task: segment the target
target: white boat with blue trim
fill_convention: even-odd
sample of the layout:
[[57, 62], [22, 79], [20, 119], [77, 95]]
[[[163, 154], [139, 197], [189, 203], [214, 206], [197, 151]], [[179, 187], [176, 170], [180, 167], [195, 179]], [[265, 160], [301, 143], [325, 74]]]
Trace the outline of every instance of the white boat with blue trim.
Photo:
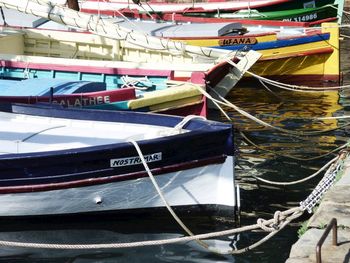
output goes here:
[[[189, 215], [199, 213], [221, 216], [233, 216], [235, 203], [233, 129], [231, 125], [206, 120], [202, 117], [194, 116], [185, 118], [174, 116], [128, 112], [69, 109], [44, 105], [0, 104], [0, 139], [1, 143], [0, 168], [0, 217], [16, 217], [86, 215], [109, 213], [125, 213], [144, 212], [150, 209], [164, 209], [165, 205], [150, 177], [154, 178], [170, 206]], [[146, 162], [142, 164], [142, 156]]]

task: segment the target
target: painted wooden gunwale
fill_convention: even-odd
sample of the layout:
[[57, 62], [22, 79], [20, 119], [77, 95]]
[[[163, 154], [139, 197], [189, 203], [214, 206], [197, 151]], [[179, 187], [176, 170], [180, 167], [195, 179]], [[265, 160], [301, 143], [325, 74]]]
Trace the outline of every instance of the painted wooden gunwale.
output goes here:
[[[147, 3], [151, 6], [140, 4], [142, 5], [130, 4], [128, 1], [112, 0], [102, 2], [94, 0], [88, 0], [80, 3], [81, 10], [84, 11], [87, 9], [94, 9], [96, 13], [99, 9], [100, 11], [107, 10], [118, 10], [124, 8], [130, 8], [140, 11], [148, 10], [148, 12], [165, 13], [184, 13], [199, 12], [208, 13], [210, 12], [215, 13], [219, 11], [224, 12], [235, 11], [243, 9], [256, 9], [260, 11], [272, 11], [305, 8], [305, 4], [312, 2], [314, 7], [319, 7], [328, 4], [334, 3], [334, 0], [319, 0], [315, 1], [303, 0], [274, 0], [266, 1], [262, 0], [248, 1], [206, 1], [191, 3], [193, 2], [185, 3], [176, 3], [164, 1], [160, 2], [156, 1], [150, 1]], [[54, 2], [56, 1], [52, 0], [50, 1]]]
[[[67, 182], [55, 182], [55, 184], [50, 183], [34, 184], [30, 185], [10, 186], [0, 186], [0, 194], [20, 193], [33, 192], [46, 191], [88, 186], [107, 183], [124, 181], [140, 179], [149, 177], [149, 175], [144, 171], [135, 172], [126, 174], [113, 175], [104, 177], [96, 177], [96, 172], [91, 173], [92, 178], [76, 180]], [[167, 173], [199, 167], [206, 165], [217, 164], [222, 164], [225, 160], [227, 156], [218, 156], [216, 157], [210, 158], [186, 162], [172, 165], [168, 165], [163, 167], [151, 169], [152, 174], [155, 176], [161, 175]]]

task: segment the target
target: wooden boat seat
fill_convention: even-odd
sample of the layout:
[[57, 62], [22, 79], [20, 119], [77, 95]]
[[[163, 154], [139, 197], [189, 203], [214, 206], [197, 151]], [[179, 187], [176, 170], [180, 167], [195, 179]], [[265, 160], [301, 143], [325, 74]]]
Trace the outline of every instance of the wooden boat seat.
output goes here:
[[202, 97], [201, 93], [195, 85], [189, 83], [188, 85], [181, 85], [181, 87], [172, 87], [154, 92], [150, 92], [144, 93], [142, 98], [139, 98], [135, 100], [129, 100], [128, 105], [129, 109], [137, 109], [159, 104], [164, 103], [177, 101], [178, 103], [182, 103], [182, 100], [188, 98], [195, 98], [200, 101]]
[[0, 32], [0, 53], [9, 54], [17, 54], [21, 55], [24, 54], [24, 35], [22, 32], [14, 30], [5, 30]]

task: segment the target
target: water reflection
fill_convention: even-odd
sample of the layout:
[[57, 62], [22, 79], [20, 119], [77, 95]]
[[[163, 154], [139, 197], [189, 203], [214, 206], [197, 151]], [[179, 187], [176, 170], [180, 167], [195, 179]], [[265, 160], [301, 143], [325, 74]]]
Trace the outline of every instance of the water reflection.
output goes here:
[[[320, 177], [300, 185], [284, 187], [277, 187], [258, 182], [251, 175], [253, 174], [274, 181], [291, 181], [305, 177], [311, 174], [333, 157], [332, 155], [318, 160], [303, 161], [284, 157], [289, 155], [303, 159], [323, 154], [346, 142], [347, 130], [335, 131], [341, 121], [333, 120], [315, 121], [311, 118], [330, 116], [345, 113], [337, 92], [330, 92], [318, 94], [298, 94], [286, 91], [274, 90], [274, 95], [256, 82], [256, 85], [241, 86], [233, 91], [229, 98], [231, 102], [255, 116], [275, 126], [291, 130], [306, 131], [332, 131], [312, 136], [290, 136], [264, 127], [242, 117], [236, 112], [226, 108], [236, 128], [237, 157], [236, 176], [241, 188], [242, 212], [241, 225], [255, 224], [258, 217], [270, 219], [276, 210], [284, 210], [297, 206], [311, 191], [318, 181]], [[66, 250], [13, 248], [2, 248], [0, 255], [0, 262], [180, 262], [237, 262], [241, 263], [256, 262], [276, 262], [278, 258], [283, 263], [288, 256], [290, 247], [296, 240], [299, 226], [297, 221], [294, 225], [288, 227], [259, 248], [242, 255], [232, 256], [220, 256], [207, 251], [194, 242], [189, 242], [166, 245], [123, 249]], [[14, 223], [11, 228], [5, 227], [0, 233], [0, 240], [69, 244], [90, 243], [112, 243], [164, 239], [182, 236], [183, 232], [170, 217], [164, 220], [139, 218], [104, 220], [75, 224], [39, 222], [34, 224], [25, 223], [25, 230]], [[211, 245], [225, 250], [245, 247], [263, 238], [266, 234], [260, 230], [222, 238], [211, 241]], [[195, 219], [186, 222], [194, 233], [203, 233], [225, 228], [232, 227], [223, 222], [213, 226]], [[258, 148], [247, 141], [246, 137], [260, 147]], [[225, 121], [224, 117], [216, 114], [217, 118]], [[341, 102], [346, 104], [347, 98], [343, 97]], [[301, 220], [307, 219], [307, 214]]]
[[[282, 211], [292, 207], [298, 206], [300, 201], [304, 200], [318, 182], [322, 175], [318, 176], [314, 179], [299, 185], [281, 187], [268, 185], [260, 182], [253, 178], [251, 174], [270, 180], [280, 182], [294, 181], [305, 177], [315, 172], [334, 156], [332, 154], [320, 159], [307, 160], [327, 153], [346, 143], [348, 139], [347, 128], [337, 129], [346, 122], [334, 119], [320, 120], [315, 120], [314, 117], [330, 117], [344, 114], [344, 104], [349, 98], [340, 98], [338, 92], [308, 93], [300, 93], [273, 88], [269, 90], [257, 82], [253, 85], [239, 87], [232, 92], [229, 99], [232, 103], [273, 126], [295, 131], [308, 132], [321, 131], [312, 135], [288, 135], [257, 124], [246, 118], [242, 118], [237, 112], [225, 107], [238, 131], [236, 140], [238, 151], [236, 170], [237, 180], [242, 189], [242, 208], [243, 214], [242, 222], [249, 222], [254, 223], [257, 217], [272, 218], [274, 212], [278, 210]], [[253, 252], [234, 258], [239, 261], [249, 259], [249, 262], [277, 262], [273, 253], [278, 249], [280, 256], [280, 262], [284, 262], [289, 254], [289, 247], [296, 241], [299, 225], [297, 223], [289, 227], [273, 239]], [[249, 237], [250, 241], [257, 235], [256, 239], [264, 236], [250, 233]], [[307, 220], [308, 215], [306, 213], [299, 221]], [[221, 114], [221, 120], [226, 118]]]

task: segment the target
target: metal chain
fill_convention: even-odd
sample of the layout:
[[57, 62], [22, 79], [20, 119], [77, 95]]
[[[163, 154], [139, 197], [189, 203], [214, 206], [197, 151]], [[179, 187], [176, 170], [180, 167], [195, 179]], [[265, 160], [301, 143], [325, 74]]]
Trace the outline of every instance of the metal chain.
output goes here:
[[312, 213], [312, 209], [316, 206], [327, 191], [333, 184], [335, 181], [337, 174], [343, 169], [344, 159], [348, 156], [349, 152], [345, 151], [341, 154], [340, 153], [338, 160], [330, 166], [330, 167], [326, 172], [324, 177], [323, 178], [311, 193], [304, 201], [300, 202], [300, 206], [303, 210], [307, 210], [310, 213]]

